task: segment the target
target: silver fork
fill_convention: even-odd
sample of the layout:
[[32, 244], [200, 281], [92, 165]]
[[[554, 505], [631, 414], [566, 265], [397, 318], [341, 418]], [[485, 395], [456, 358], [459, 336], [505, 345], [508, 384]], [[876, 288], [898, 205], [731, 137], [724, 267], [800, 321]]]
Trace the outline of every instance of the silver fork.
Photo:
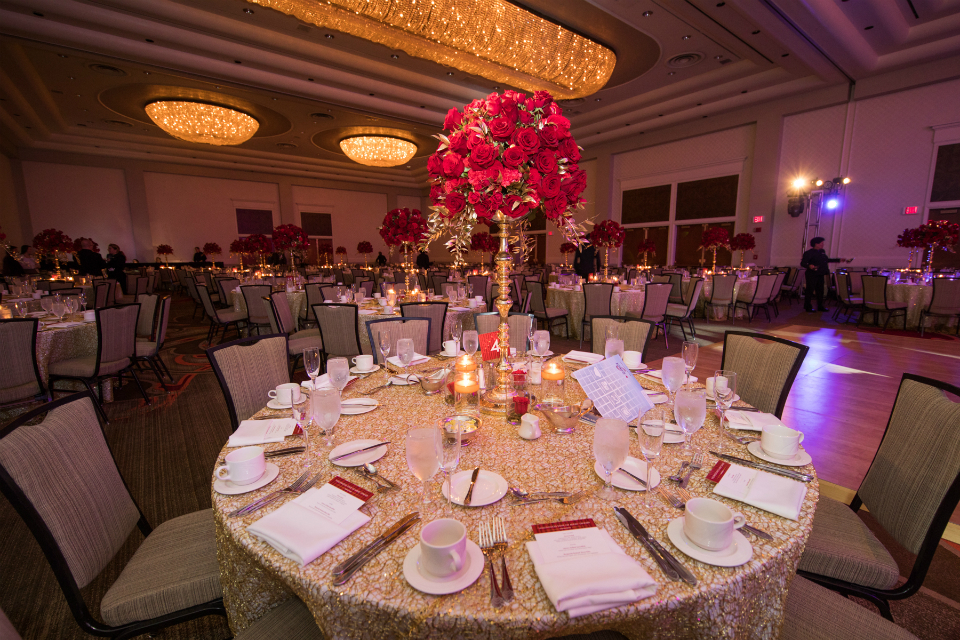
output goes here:
[[656, 489], [660, 495], [666, 499], [674, 508], [681, 509], [685, 506], [678, 497], [670, 491], [660, 485]]
[[682, 475], [684, 471], [691, 461], [687, 460], [682, 461], [679, 469], [676, 474], [669, 476], [668, 475], [668, 479], [678, 483], [682, 481]]
[[724, 432], [726, 436], [740, 444], [745, 445], [754, 442], [761, 440], [757, 437], [739, 436], [735, 435], [725, 430]]
[[499, 608], [503, 606], [505, 602], [497, 582], [493, 564], [492, 556], [496, 553], [496, 548], [492, 533], [487, 523], [480, 523], [478, 535], [481, 549], [486, 559], [490, 578], [490, 591], [491, 603], [494, 608]]
[[274, 492], [248, 505], [227, 514], [230, 517], [244, 516], [254, 512], [274, 502], [287, 493], [298, 494], [302, 493], [313, 487], [319, 479], [321, 473], [319, 472], [308, 480], [306, 479], [309, 474], [309, 470], [303, 474], [293, 483], [288, 487]]
[[702, 466], [704, 457], [702, 452], [696, 452], [694, 455], [687, 472], [679, 486], [682, 488], [686, 488], [688, 486], [690, 478], [693, 472], [699, 470]]
[[503, 599], [508, 602], [513, 599], [514, 592], [509, 577], [505, 560], [505, 553], [508, 546], [508, 541], [505, 529], [505, 523], [503, 517], [497, 516], [494, 520], [493, 527], [495, 535], [495, 540], [494, 545], [500, 555], [502, 572], [502, 588], [501, 590]]

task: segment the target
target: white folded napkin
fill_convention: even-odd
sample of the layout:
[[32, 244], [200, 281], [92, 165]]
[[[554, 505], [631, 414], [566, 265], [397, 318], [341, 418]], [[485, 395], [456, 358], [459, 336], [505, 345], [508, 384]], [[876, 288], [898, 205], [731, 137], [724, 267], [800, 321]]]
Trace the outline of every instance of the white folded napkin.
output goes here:
[[718, 495], [740, 501], [792, 520], [797, 521], [807, 489], [804, 483], [756, 469], [731, 464], [713, 490]]
[[[415, 352], [411, 361], [410, 366], [421, 364], [430, 361], [430, 358], [422, 355]], [[398, 356], [388, 357], [387, 362], [395, 366], [400, 368], [404, 368], [404, 366], [401, 362]]]
[[603, 355], [573, 350], [563, 356], [563, 360], [568, 360], [574, 362], [580, 362], [590, 364], [594, 364], [605, 359]]
[[471, 307], [450, 307], [450, 309], [448, 310], [461, 312], [470, 311]]
[[[320, 389], [325, 388], [331, 388], [332, 384], [330, 381], [329, 374], [324, 374], [316, 378], [316, 388]], [[308, 380], [301, 383], [301, 385], [309, 390], [313, 388], [311, 381]], [[347, 379], [347, 384], [358, 377], [358, 376], [349, 375]]]
[[282, 442], [286, 436], [292, 435], [297, 426], [296, 421], [290, 418], [279, 418], [275, 419], [255, 420], [246, 420], [241, 422], [238, 428], [229, 438], [228, 447], [239, 447], [278, 442]]
[[782, 421], [772, 414], [761, 412], [750, 412], [731, 409], [726, 412], [725, 416], [734, 428], [742, 430], [762, 431], [764, 426], [771, 425], [783, 425]]
[[[662, 380], [662, 370], [657, 370], [641, 374], [642, 375], [657, 379]], [[698, 377], [690, 375], [689, 378], [689, 383], [694, 383], [698, 381]]]
[[537, 575], [549, 598], [558, 611], [565, 611], [573, 618], [624, 605], [655, 595], [657, 585], [640, 564], [621, 549], [605, 530], [600, 531], [610, 542], [609, 553], [570, 558], [554, 562], [546, 562], [536, 541], [526, 543], [527, 549], [533, 561]]
[[61, 323], [48, 324], [45, 328], [68, 328], [85, 324], [82, 322], [59, 322]]
[[306, 494], [319, 490], [314, 488], [269, 514], [247, 528], [250, 533], [273, 547], [286, 557], [304, 566], [310, 563], [369, 521], [370, 517], [359, 511], [354, 512], [340, 524], [335, 524], [314, 511], [297, 503], [312, 498]]

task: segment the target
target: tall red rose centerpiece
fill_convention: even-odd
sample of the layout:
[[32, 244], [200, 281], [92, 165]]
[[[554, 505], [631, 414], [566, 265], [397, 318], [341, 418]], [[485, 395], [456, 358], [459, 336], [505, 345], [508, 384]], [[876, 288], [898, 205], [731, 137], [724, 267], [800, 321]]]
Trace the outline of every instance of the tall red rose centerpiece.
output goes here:
[[422, 244], [429, 228], [427, 221], [419, 209], [398, 208], [390, 211], [386, 214], [379, 230], [381, 236], [389, 247], [399, 246], [404, 259], [404, 264], [406, 292], [410, 292], [410, 272], [411, 266], [409, 260], [413, 247]]
[[605, 220], [595, 225], [594, 229], [589, 234], [588, 239], [591, 245], [604, 251], [604, 280], [608, 280], [609, 268], [608, 270], [609, 254], [610, 248], [618, 248], [622, 246], [625, 236], [625, 230], [619, 223], [613, 220]]
[[728, 231], [721, 227], [709, 227], [704, 230], [701, 241], [700, 248], [704, 250], [712, 250], [713, 254], [713, 263], [712, 272], [716, 273], [717, 250], [723, 247], [730, 248], [730, 240]]
[[532, 96], [510, 90], [501, 94], [493, 93], [482, 100], [475, 100], [461, 110], [451, 109], [447, 114], [437, 150], [429, 159], [427, 167], [432, 181], [430, 196], [432, 202], [428, 235], [421, 243], [422, 248], [447, 233], [450, 237], [446, 244], [459, 263], [469, 249], [473, 228], [479, 222], [498, 223], [497, 283], [500, 293], [496, 303], [501, 317], [498, 336], [500, 355], [497, 386], [485, 394], [481, 402], [481, 409], [496, 413], [504, 412], [510, 398], [509, 330], [506, 318], [511, 304], [508, 270], [511, 260], [509, 253], [511, 232], [537, 208], [560, 229], [566, 241], [581, 243], [584, 231], [572, 213], [583, 206], [581, 195], [586, 185], [586, 175], [578, 166], [580, 150], [570, 133], [570, 123], [562, 114], [562, 110], [549, 93], [537, 90]]
[[935, 251], [939, 248], [944, 251], [955, 252], [955, 246], [960, 240], [960, 225], [943, 220], [936, 220], [920, 226], [917, 231], [921, 242], [928, 247], [928, 254], [924, 272], [927, 277], [931, 276], [933, 271], [932, 262]]
[[338, 264], [343, 266], [346, 261], [347, 254], [348, 254], [347, 250], [345, 246], [338, 246], [335, 251], [336, 256]]
[[577, 249], [577, 245], [571, 242], [565, 242], [561, 244], [559, 250], [563, 257], [564, 261], [564, 269], [568, 266], [567, 262], [570, 255], [574, 254]]
[[472, 235], [471, 239], [470, 248], [473, 251], [478, 251], [481, 257], [480, 260], [481, 269], [485, 269], [486, 265], [484, 253], [489, 252], [493, 253], [497, 251], [498, 245], [496, 238], [487, 232], [480, 232]]
[[648, 266], [648, 254], [653, 254], [655, 257], [656, 251], [656, 242], [652, 239], [644, 239], [638, 244], [637, 251], [638, 254], [642, 255], [643, 259], [643, 267], [645, 270]]
[[732, 251], [741, 251], [740, 269], [744, 269], [744, 257], [746, 252], [754, 250], [756, 247], [755, 235], [748, 233], [741, 233], [736, 235], [731, 239], [729, 244]]
[[908, 263], [907, 270], [911, 269], [916, 249], [920, 249], [919, 255], [918, 264], [922, 263], [924, 245], [919, 228], [908, 229], [898, 236], [897, 245], [901, 247], [909, 249]]
[[368, 255], [373, 252], [373, 248], [371, 243], [367, 241], [360, 241], [357, 246], [357, 252], [364, 257], [365, 268], [367, 267]]
[[272, 252], [272, 244], [270, 238], [263, 234], [253, 234], [245, 237], [245, 245], [249, 254], [259, 258], [261, 270], [265, 268], [265, 259], [266, 255]]
[[292, 271], [295, 266], [294, 255], [302, 256], [305, 251], [309, 248], [309, 240], [305, 231], [299, 226], [292, 224], [285, 224], [274, 228], [272, 236], [275, 251], [286, 252], [289, 254], [288, 266]]
[[202, 252], [206, 255], [222, 255], [222, 250], [219, 244], [215, 242], [206, 242], [202, 248]]
[[59, 259], [59, 253], [64, 252], [71, 252], [73, 249], [73, 240], [59, 229], [49, 228], [42, 231], [35, 236], [33, 240], [33, 245], [41, 255], [48, 255], [54, 259], [57, 278], [61, 277], [61, 269]]
[[231, 256], [235, 255], [239, 257], [239, 268], [240, 272], [244, 272], [243, 256], [251, 253], [246, 238], [238, 238], [230, 243], [229, 250]]

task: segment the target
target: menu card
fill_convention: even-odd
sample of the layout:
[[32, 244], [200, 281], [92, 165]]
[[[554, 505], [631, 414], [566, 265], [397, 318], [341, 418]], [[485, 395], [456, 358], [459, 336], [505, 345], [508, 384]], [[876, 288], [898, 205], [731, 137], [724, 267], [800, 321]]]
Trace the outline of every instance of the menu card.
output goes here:
[[538, 525], [532, 527], [536, 539], [539, 545], [540, 552], [545, 562], [555, 562], [575, 558], [611, 552], [608, 536], [603, 535], [592, 519], [579, 520]]
[[655, 406], [646, 394], [643, 388], [622, 360], [619, 355], [614, 355], [599, 362], [576, 371], [572, 375], [580, 384], [587, 396], [594, 402], [596, 410], [604, 417], [621, 419], [629, 423]]
[[242, 421], [235, 432], [229, 438], [228, 447], [238, 447], [277, 442], [282, 442], [286, 436], [293, 435], [297, 427], [296, 421], [289, 418], [277, 418], [279, 419], [249, 420]]
[[297, 498], [293, 502], [321, 516], [335, 524], [340, 524], [356, 511], [368, 500], [372, 497], [373, 493], [362, 488], [340, 477], [336, 476], [328, 483], [316, 489], [306, 492]]
[[713, 492], [721, 496], [737, 500], [795, 521], [798, 520], [801, 506], [806, 495], [806, 488], [803, 483], [755, 469], [733, 464], [721, 460], [716, 463], [707, 476], [708, 481], [717, 482]]

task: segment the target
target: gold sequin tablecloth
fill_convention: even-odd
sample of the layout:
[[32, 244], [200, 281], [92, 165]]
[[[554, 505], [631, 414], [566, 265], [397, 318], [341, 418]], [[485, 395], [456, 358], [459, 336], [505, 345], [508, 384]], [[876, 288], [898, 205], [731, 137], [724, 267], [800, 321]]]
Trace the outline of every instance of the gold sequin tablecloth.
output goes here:
[[[748, 522], [774, 535], [772, 543], [751, 537], [754, 555], [743, 567], [721, 568], [696, 562], [675, 548], [666, 536], [666, 524], [683, 514], [654, 496], [644, 508], [641, 493], [619, 491], [621, 499], [613, 503], [590, 497], [571, 505], [552, 503], [513, 507], [510, 497], [483, 508], [454, 507], [454, 516], [466, 525], [469, 537], [476, 542], [479, 523], [497, 514], [505, 518], [510, 545], [505, 553], [516, 598], [501, 610], [490, 607], [490, 584], [486, 570], [475, 583], [457, 594], [431, 597], [412, 588], [402, 576], [402, 560], [418, 540], [420, 525], [411, 528], [341, 587], [332, 587], [331, 568], [357, 551], [406, 514], [419, 509], [419, 482], [407, 470], [403, 443], [405, 430], [416, 424], [428, 424], [451, 413], [441, 398], [424, 396], [417, 386], [389, 388], [377, 394], [382, 405], [370, 414], [341, 417], [335, 435], [337, 445], [360, 437], [392, 440], [388, 453], [375, 464], [382, 475], [402, 485], [402, 492], [378, 493], [367, 510], [373, 520], [309, 565], [302, 568], [247, 532], [245, 528], [276, 506], [242, 518], [227, 518], [224, 514], [295, 480], [304, 461], [298, 456], [276, 458], [282, 475], [267, 487], [243, 496], [213, 495], [224, 598], [233, 632], [240, 632], [293, 592], [307, 604], [328, 639], [430, 638], [545, 638], [612, 628], [631, 638], [778, 638], [786, 593], [810, 531], [818, 495], [818, 481], [810, 482], [798, 523], [740, 503], [718, 498], [746, 515]], [[554, 609], [538, 580], [523, 543], [532, 539], [531, 524], [592, 517], [626, 552], [638, 560], [657, 583], [657, 595], [625, 606], [574, 619]], [[523, 441], [503, 419], [486, 416], [474, 443], [465, 448], [460, 470], [481, 466], [504, 477], [510, 485], [532, 490], [598, 489], [602, 482], [593, 471], [592, 428], [583, 424], [575, 434], [563, 436], [548, 434], [535, 441]], [[616, 519], [611, 508], [616, 504], [627, 508], [700, 580], [697, 587], [667, 580], [650, 556]], [[693, 439], [704, 451], [724, 445], [728, 451], [749, 459], [745, 448], [719, 435], [714, 415]], [[331, 465], [325, 457], [316, 459], [322, 483], [338, 475], [372, 489], [371, 483], [349, 470]], [[711, 492], [704, 476], [716, 460], [708, 454], [703, 469], [694, 474], [689, 488], [694, 495], [705, 496]], [[677, 469], [680, 458], [676, 445], [667, 445], [657, 467], [665, 476]], [[344, 393], [351, 397], [385, 381], [382, 371], [354, 385]], [[443, 506], [436, 483], [424, 521], [441, 517]], [[569, 401], [583, 396], [578, 384], [567, 378]], [[631, 434], [631, 456], [640, 457], [639, 444]], [[267, 446], [278, 449], [299, 438]], [[644, 378], [643, 386], [658, 387]], [[812, 465], [801, 470], [813, 473]]]
[[[929, 306], [933, 295], [933, 287], [920, 284], [888, 284], [886, 290], [889, 301], [907, 302], [907, 310], [906, 329], [919, 329], [921, 311]], [[931, 317], [926, 319], [925, 325], [926, 329], [934, 328], [940, 330], [945, 330], [951, 327], [956, 328], [958, 318]], [[889, 323], [889, 327], [894, 329], [903, 326], [901, 318], [896, 318]], [[881, 322], [886, 319], [886, 313], [880, 313]], [[873, 314], [869, 314], [868, 319], [873, 320]]]
[[[585, 297], [583, 292], [570, 289], [552, 288], [547, 288], [547, 298], [546, 303], [548, 308], [563, 308], [569, 310], [570, 337], [578, 340], [581, 336], [581, 324], [583, 320], [585, 309]], [[641, 287], [637, 289], [614, 291], [611, 298], [611, 315], [625, 316], [628, 312], [638, 315], [642, 312], [645, 292]], [[559, 331], [559, 322], [554, 330]]]
[[[738, 279], [734, 286], [734, 300], [748, 302], [753, 299], [757, 284], [757, 278], [751, 279]], [[697, 315], [703, 318], [705, 306], [704, 302], [712, 294], [712, 277], [706, 277], [704, 283], [700, 297], [697, 303]], [[711, 308], [710, 320], [726, 320], [728, 315], [728, 307], [715, 306]], [[686, 300], [691, 293], [693, 279], [687, 279], [682, 282], [683, 295]], [[746, 318], [746, 310], [738, 307], [737, 318]]]

